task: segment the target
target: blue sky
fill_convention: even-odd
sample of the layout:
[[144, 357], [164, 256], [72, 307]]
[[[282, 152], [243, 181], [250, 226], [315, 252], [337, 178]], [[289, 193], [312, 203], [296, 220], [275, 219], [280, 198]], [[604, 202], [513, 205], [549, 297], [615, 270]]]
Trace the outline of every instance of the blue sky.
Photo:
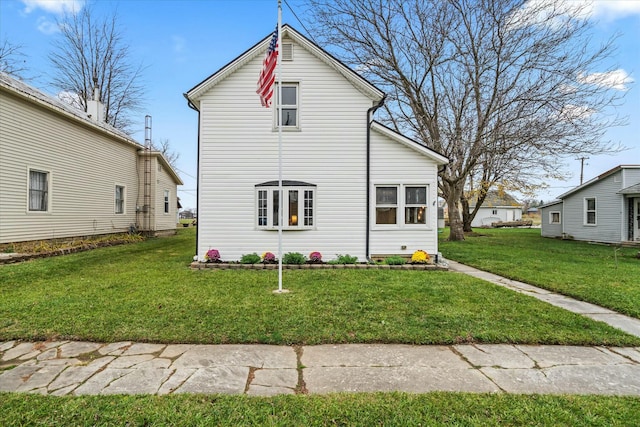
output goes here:
[[[181, 0], [127, 0], [115, 1], [99, 0], [93, 5], [98, 13], [117, 9], [124, 36], [130, 45], [133, 61], [145, 64], [144, 84], [148, 88], [146, 105], [139, 118], [138, 131], [132, 136], [142, 143], [144, 139], [144, 114], [150, 114], [153, 119], [153, 140], [169, 139], [172, 148], [181, 154], [176, 167], [185, 184], [178, 192], [184, 208], [196, 208], [197, 140], [197, 113], [188, 107], [182, 94], [248, 49], [271, 32], [277, 21], [277, 0]], [[605, 137], [631, 148], [616, 155], [590, 156], [585, 165], [584, 177], [586, 181], [619, 164], [640, 164], [640, 19], [640, 0], [598, 0], [592, 3], [589, 16], [596, 24], [596, 40], [606, 39], [615, 33], [621, 34], [617, 42], [618, 49], [613, 60], [625, 80], [625, 100], [618, 113], [628, 117], [629, 125], [610, 129]], [[64, 11], [83, 7], [83, 0], [0, 0], [0, 38], [22, 46], [27, 62], [29, 83], [49, 94], [54, 94], [47, 82], [51, 71], [47, 57], [56, 34], [55, 19]], [[579, 184], [580, 162], [574, 159], [567, 159], [568, 180], [550, 182], [551, 188], [539, 192], [537, 199], [548, 201]], [[283, 23], [289, 23], [304, 34], [305, 30], [287, 7], [283, 4]], [[287, 0], [297, 15], [302, 17], [306, 8], [304, 0]]]

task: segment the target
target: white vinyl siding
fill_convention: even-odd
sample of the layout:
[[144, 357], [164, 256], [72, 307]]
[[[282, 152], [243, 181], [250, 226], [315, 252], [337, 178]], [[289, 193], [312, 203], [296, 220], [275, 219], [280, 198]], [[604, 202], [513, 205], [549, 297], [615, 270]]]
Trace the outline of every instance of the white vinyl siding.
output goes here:
[[[563, 227], [562, 222], [563, 218], [563, 211], [562, 213], [563, 206], [562, 202], [558, 202], [539, 208], [541, 220], [541, 237], [549, 237], [558, 238], [563, 236]], [[558, 212], [560, 215], [560, 223], [554, 223], [551, 221], [552, 217], [551, 212]]]

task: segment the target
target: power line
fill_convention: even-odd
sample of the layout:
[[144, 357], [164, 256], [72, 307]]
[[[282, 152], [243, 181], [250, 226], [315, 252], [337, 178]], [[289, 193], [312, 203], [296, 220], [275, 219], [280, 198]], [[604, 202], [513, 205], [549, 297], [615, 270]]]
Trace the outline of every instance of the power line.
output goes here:
[[295, 18], [306, 32], [309, 37], [316, 45], [319, 45], [308, 28], [304, 25], [303, 21], [299, 18], [287, 0], [284, 0], [284, 2]]

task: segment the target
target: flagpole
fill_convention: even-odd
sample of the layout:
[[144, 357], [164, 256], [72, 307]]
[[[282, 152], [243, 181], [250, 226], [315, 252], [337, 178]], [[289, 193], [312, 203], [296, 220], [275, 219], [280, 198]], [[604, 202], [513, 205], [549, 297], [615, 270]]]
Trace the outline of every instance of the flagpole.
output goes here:
[[278, 158], [279, 176], [278, 183], [279, 205], [278, 214], [279, 218], [278, 223], [278, 292], [283, 293], [282, 273], [283, 243], [283, 238], [282, 234], [284, 217], [283, 213], [284, 199], [282, 177], [283, 179], [282, 154], [283, 149], [282, 146], [282, 90], [281, 54], [282, 50], [281, 37], [281, 0], [278, 0], [278, 20], [277, 24], [278, 28], [277, 72], [278, 86], [278, 94], [276, 106], [279, 110], [277, 113], [278, 117]]

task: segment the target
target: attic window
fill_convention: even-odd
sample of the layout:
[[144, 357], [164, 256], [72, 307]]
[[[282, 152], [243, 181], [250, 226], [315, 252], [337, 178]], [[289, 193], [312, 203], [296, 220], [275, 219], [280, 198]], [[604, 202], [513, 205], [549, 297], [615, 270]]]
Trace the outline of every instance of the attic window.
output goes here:
[[293, 59], [293, 44], [291, 43], [283, 43], [282, 46], [282, 60], [287, 61], [292, 61]]

